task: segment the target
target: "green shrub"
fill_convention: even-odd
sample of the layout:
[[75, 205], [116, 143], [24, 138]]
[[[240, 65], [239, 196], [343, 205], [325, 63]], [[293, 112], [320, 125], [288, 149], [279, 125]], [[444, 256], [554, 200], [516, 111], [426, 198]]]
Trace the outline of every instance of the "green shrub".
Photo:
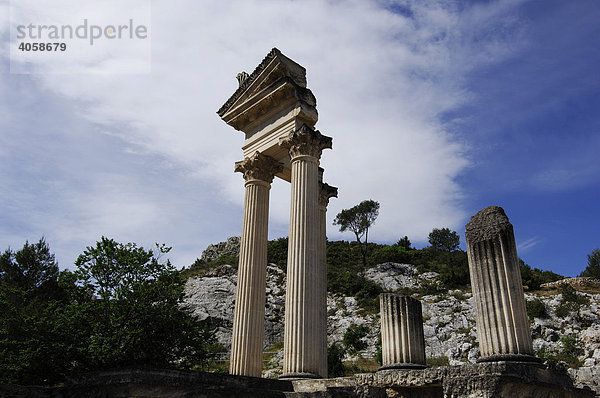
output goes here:
[[328, 377], [340, 377], [344, 376], [345, 369], [342, 361], [345, 355], [345, 351], [343, 347], [335, 343], [328, 347], [327, 354]]
[[559, 363], [562, 362], [566, 363], [569, 368], [578, 368], [582, 365], [582, 361], [578, 357], [584, 354], [584, 349], [580, 347], [576, 337], [572, 335], [568, 335], [561, 338], [562, 349], [558, 352], [549, 352], [547, 349], [543, 348], [537, 351], [536, 355], [541, 358], [544, 359], [549, 366], [554, 369], [560, 369]]
[[435, 295], [437, 294], [442, 293], [446, 290], [437, 282], [424, 280], [421, 284], [421, 286], [419, 292], [422, 296], [431, 295]]
[[519, 259], [522, 282], [523, 286], [525, 286], [530, 290], [537, 290], [541, 288], [541, 284], [552, 282], [563, 279], [564, 277], [551, 271], [543, 271], [537, 268], [532, 268], [521, 259]]
[[352, 324], [348, 328], [344, 334], [343, 339], [343, 343], [346, 349], [350, 354], [354, 354], [366, 348], [368, 344], [363, 340], [367, 335], [369, 330], [366, 325], [359, 325]]
[[555, 315], [559, 317], [563, 318], [573, 312], [577, 312], [577, 316], [579, 317], [579, 311], [582, 305], [587, 305], [591, 302], [589, 300], [586, 296], [579, 294], [570, 284], [564, 283], [559, 286], [559, 292], [561, 296], [560, 302], [555, 311]]
[[280, 238], [268, 242], [267, 251], [267, 262], [270, 264], [275, 264], [284, 271], [286, 271], [287, 262], [288, 246], [288, 237]]
[[538, 318], [545, 319], [549, 317], [546, 306], [542, 300], [538, 298], [531, 300], [526, 301], [527, 314], [532, 322], [534, 318]]
[[186, 279], [196, 276], [203, 276], [208, 272], [223, 265], [230, 265], [236, 268], [238, 267], [239, 258], [235, 255], [225, 255], [225, 254], [212, 261], [206, 262], [200, 259], [196, 259], [194, 263], [188, 268], [181, 270], [181, 276]]
[[450, 365], [449, 358], [446, 356], [440, 356], [438, 357], [427, 358], [426, 360], [426, 364], [431, 367], [449, 366]]
[[371, 249], [371, 253], [369, 257], [369, 264], [375, 265], [388, 262], [401, 263], [411, 263], [412, 257], [410, 251], [404, 247], [396, 244], [390, 246], [380, 245], [375, 246]]

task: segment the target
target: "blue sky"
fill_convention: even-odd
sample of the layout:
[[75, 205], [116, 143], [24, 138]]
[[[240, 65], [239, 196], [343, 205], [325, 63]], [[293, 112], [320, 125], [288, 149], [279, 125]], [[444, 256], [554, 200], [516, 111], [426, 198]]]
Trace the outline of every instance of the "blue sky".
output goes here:
[[[427, 246], [427, 235], [433, 228], [449, 227], [460, 232], [464, 248], [464, 226], [478, 210], [490, 205], [503, 206], [514, 226], [520, 257], [533, 266], [573, 276], [585, 269], [586, 255], [599, 246], [600, 150], [600, 3], [594, 0], [562, 1], [305, 1], [129, 0], [112, 9], [107, 3], [60, 0], [52, 13], [32, 0], [0, 2], [0, 246], [16, 248], [45, 236], [62, 267], [71, 267], [78, 253], [104, 235], [149, 246], [162, 241], [174, 247], [170, 257], [177, 266], [189, 266], [207, 245], [241, 233], [243, 178], [233, 172], [233, 163], [241, 159], [243, 136], [222, 122], [215, 112], [237, 88], [236, 74], [242, 70], [251, 72], [273, 46], [307, 68], [308, 86], [317, 98], [319, 114], [318, 130], [333, 137], [333, 149], [322, 156], [326, 182], [339, 187], [339, 198], [330, 200], [329, 217], [369, 197], [382, 203], [380, 216], [369, 235], [374, 241], [392, 243], [407, 234], [416, 247]], [[148, 47], [130, 41], [126, 51], [100, 41], [96, 47], [75, 46], [63, 59], [38, 56], [25, 65], [9, 51], [19, 44], [12, 36], [17, 19], [41, 23], [58, 18], [68, 24], [133, 18], [140, 9], [150, 10]], [[270, 238], [288, 235], [289, 184], [275, 180], [271, 193]], [[329, 239], [353, 239], [328, 225]], [[24, 74], [10, 73], [23, 66], [40, 73]], [[79, 62], [77, 74], [66, 67], [67, 62]], [[147, 68], [139, 73], [123, 73], [141, 65]], [[97, 52], [104, 44], [111, 57]]]

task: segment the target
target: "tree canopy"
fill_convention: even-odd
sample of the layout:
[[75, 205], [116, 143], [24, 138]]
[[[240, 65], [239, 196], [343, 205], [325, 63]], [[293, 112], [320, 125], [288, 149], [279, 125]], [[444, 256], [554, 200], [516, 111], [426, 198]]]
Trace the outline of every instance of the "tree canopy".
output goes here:
[[588, 263], [586, 269], [579, 276], [586, 277], [600, 278], [600, 248], [598, 248], [593, 250], [590, 254], [587, 255]]
[[[368, 230], [373, 225], [379, 214], [380, 203], [372, 200], [366, 200], [349, 209], [345, 209], [337, 214], [333, 222], [334, 225], [339, 225], [341, 233], [349, 230], [354, 233], [360, 248], [363, 259], [363, 264], [366, 268], [368, 245]], [[364, 242], [361, 240], [364, 236]]]
[[446, 228], [439, 229], [435, 227], [429, 235], [429, 242], [432, 248], [443, 251], [451, 252], [457, 250], [459, 247], [460, 238], [456, 231], [452, 231]]

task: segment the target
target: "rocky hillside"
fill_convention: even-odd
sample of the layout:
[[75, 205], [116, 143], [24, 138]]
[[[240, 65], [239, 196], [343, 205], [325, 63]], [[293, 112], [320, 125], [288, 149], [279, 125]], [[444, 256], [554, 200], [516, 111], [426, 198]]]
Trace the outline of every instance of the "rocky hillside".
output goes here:
[[[600, 394], [600, 294], [555, 288], [527, 293], [528, 309], [532, 317], [531, 329], [534, 339], [534, 347], [538, 355], [548, 360], [551, 366], [565, 366], [578, 384], [588, 385]], [[407, 264], [383, 263], [367, 270], [363, 276], [377, 284], [386, 292], [406, 291], [412, 289], [423, 304], [424, 329], [427, 359], [431, 365], [458, 365], [475, 362], [479, 354], [471, 294], [468, 290], [432, 291], [430, 295], [424, 287], [435, 286], [438, 275], [434, 272], [419, 273], [416, 267]], [[209, 319], [217, 328], [217, 336], [222, 345], [228, 349], [230, 344], [237, 275], [237, 269], [230, 265], [220, 265], [188, 280], [186, 286], [186, 304], [201, 319]], [[360, 329], [367, 332], [361, 339], [366, 348], [352, 354], [346, 354], [345, 360], [350, 361], [362, 358], [375, 358], [378, 346], [379, 324], [378, 314], [360, 308], [356, 298], [335, 294], [328, 294], [328, 344], [341, 344], [348, 329]], [[265, 364], [265, 376], [274, 377], [280, 373], [282, 364], [283, 319], [285, 296], [285, 272], [271, 264], [268, 268], [265, 326], [265, 350], [272, 352]], [[211, 257], [215, 258], [222, 254], [235, 254], [235, 245], [220, 244], [209, 248]]]

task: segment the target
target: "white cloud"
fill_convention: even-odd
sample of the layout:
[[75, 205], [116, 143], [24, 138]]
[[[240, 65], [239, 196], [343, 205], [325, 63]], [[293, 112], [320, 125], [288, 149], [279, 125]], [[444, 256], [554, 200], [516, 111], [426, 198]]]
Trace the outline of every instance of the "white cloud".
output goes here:
[[[176, 0], [152, 2], [152, 74], [142, 75], [41, 74], [29, 81], [35, 96], [55, 96], [97, 145], [120, 165], [131, 167], [130, 162], [150, 162], [162, 179], [177, 169], [179, 186], [168, 192], [143, 175], [144, 165], [127, 170], [103, 172], [107, 159], [99, 159], [94, 147], [87, 147], [69, 135], [74, 133], [52, 126], [52, 132], [84, 152], [67, 160], [79, 175], [88, 171], [90, 182], [84, 188], [63, 176], [70, 198], [55, 198], [53, 212], [66, 205], [73, 210], [61, 225], [56, 212], [51, 222], [33, 218], [32, 223], [41, 223], [71, 244], [80, 237], [96, 239], [103, 232], [120, 234], [128, 240], [152, 239], [147, 232], [167, 231], [173, 235], [160, 240], [175, 245], [174, 255], [184, 264], [191, 262], [207, 244], [240, 232], [243, 185], [241, 176], [232, 172], [234, 162], [240, 160], [243, 135], [221, 122], [215, 112], [236, 89], [235, 73], [244, 70], [251, 72], [273, 45], [307, 68], [308, 85], [317, 97], [320, 120], [316, 128], [334, 137], [333, 151], [325, 151], [322, 158], [326, 182], [339, 187], [340, 198], [330, 200], [330, 220], [340, 209], [350, 207], [369, 197], [381, 203], [381, 215], [372, 231], [371, 239], [392, 241], [407, 234], [414, 242], [424, 241], [433, 227], [461, 228], [466, 215], [459, 203], [463, 192], [454, 180], [468, 164], [464, 146], [453, 138], [438, 117], [471, 99], [462, 84], [465, 74], [480, 65], [511, 54], [511, 33], [494, 34], [494, 26], [514, 26], [514, 21], [506, 16], [514, 2], [497, 2], [464, 10], [449, 8], [438, 2], [409, 2], [414, 18], [409, 18], [379, 7], [376, 2], [352, 1], [347, 2], [197, 1]], [[272, 236], [288, 233], [289, 185], [282, 183], [273, 184], [271, 206]], [[12, 112], [29, 112], [29, 104], [12, 105]], [[17, 83], [11, 85], [13, 95], [23, 95]], [[485, 36], [473, 38], [479, 27], [486, 27]], [[329, 225], [330, 237], [340, 237], [334, 227]], [[93, 167], [84, 162], [88, 156], [96, 161]], [[4, 74], [9, 80], [28, 78]], [[63, 168], [52, 166], [57, 173], [68, 173]], [[181, 229], [168, 224], [181, 222]], [[4, 94], [5, 111], [9, 94]], [[178, 245], [186, 248], [178, 255]], [[27, 130], [26, 121], [18, 125]], [[115, 148], [111, 155], [108, 144]]]
[[540, 243], [541, 241], [539, 237], [534, 237], [527, 239], [525, 241], [517, 243], [517, 248], [518, 252], [524, 252]]

